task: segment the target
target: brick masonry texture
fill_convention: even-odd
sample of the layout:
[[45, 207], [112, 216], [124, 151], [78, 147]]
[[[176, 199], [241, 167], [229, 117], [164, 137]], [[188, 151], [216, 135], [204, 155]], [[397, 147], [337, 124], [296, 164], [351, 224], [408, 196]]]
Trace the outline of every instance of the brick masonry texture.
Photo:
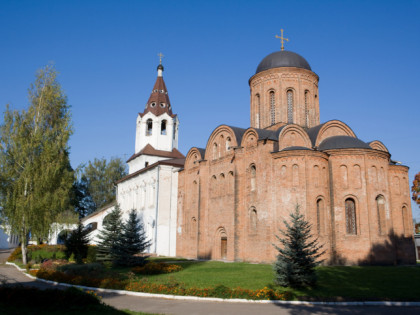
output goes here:
[[[350, 127], [339, 121], [331, 121], [320, 126], [315, 139], [309, 139], [309, 128], [319, 126], [318, 76], [309, 70], [294, 68], [274, 68], [259, 73], [250, 78], [251, 100], [251, 127], [240, 133], [229, 126], [223, 125], [214, 130], [209, 139], [205, 152], [194, 147], [188, 153], [184, 169], [179, 173], [177, 255], [191, 258], [222, 259], [230, 261], [273, 262], [277, 254], [273, 244], [278, 244], [275, 235], [279, 235], [279, 229], [284, 229], [284, 220], [289, 220], [289, 214], [298, 206], [312, 226], [312, 231], [326, 251], [324, 258], [326, 264], [415, 264], [411, 206], [408, 179], [408, 167], [391, 163], [390, 154], [380, 141], [371, 142], [369, 148], [356, 146], [318, 150], [318, 146], [327, 139], [337, 136], [356, 137]], [[287, 122], [288, 108], [287, 91], [293, 91], [293, 123]], [[275, 125], [271, 122], [270, 91], [275, 92], [276, 116]], [[276, 139], [262, 137], [257, 128], [276, 131]], [[346, 200], [352, 200], [355, 210], [353, 225], [350, 211], [346, 211]]]

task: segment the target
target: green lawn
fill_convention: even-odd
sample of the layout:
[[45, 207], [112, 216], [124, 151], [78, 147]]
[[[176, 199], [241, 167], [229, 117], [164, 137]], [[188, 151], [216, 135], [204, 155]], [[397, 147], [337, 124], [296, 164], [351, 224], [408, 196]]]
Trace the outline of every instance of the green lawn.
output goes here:
[[[317, 287], [313, 289], [297, 290], [278, 288], [282, 291], [291, 291], [296, 297], [332, 299], [339, 298], [362, 300], [415, 300], [420, 301], [420, 266], [371, 266], [367, 267], [353, 266], [338, 266], [334, 267], [318, 267], [317, 272], [319, 280]], [[148, 278], [150, 282], [163, 283], [182, 283], [187, 287], [198, 287], [202, 288], [215, 286], [221, 284], [231, 288], [239, 287], [256, 290], [268, 286], [273, 286], [273, 273], [271, 265], [261, 264], [235, 263], [227, 263], [212, 261], [205, 262], [187, 262], [177, 263], [185, 269], [177, 273], [144, 276], [138, 275], [138, 278]]]

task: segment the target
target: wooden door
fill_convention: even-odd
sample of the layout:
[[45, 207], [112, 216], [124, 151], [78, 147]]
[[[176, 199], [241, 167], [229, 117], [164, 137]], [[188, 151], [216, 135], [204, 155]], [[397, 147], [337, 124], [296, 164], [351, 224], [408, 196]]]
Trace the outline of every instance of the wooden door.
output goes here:
[[227, 255], [227, 237], [222, 237], [221, 240], [221, 257], [224, 261], [226, 259]]

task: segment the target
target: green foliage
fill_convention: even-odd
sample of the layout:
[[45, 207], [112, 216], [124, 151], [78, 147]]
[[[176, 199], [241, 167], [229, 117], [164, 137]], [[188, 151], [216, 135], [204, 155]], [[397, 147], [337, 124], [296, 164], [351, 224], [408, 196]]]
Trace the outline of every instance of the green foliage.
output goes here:
[[74, 258], [77, 264], [82, 264], [84, 258], [86, 258], [88, 251], [89, 238], [88, 237], [88, 231], [85, 230], [82, 224], [79, 221], [78, 227], [70, 233], [65, 241], [66, 252], [66, 257], [68, 258], [72, 255], [74, 255]]
[[296, 205], [295, 212], [290, 214], [291, 221], [290, 225], [285, 219], [284, 221], [287, 231], [279, 230], [283, 237], [276, 236], [282, 247], [275, 246], [279, 253], [274, 264], [275, 278], [275, 282], [282, 286], [298, 288], [308, 286], [314, 286], [316, 283], [316, 278], [315, 267], [323, 261], [317, 259], [325, 252], [320, 252], [322, 246], [318, 245], [317, 241], [311, 234], [311, 225], [304, 219], [304, 215], [300, 213], [299, 206]]
[[96, 247], [92, 245], [90, 245], [89, 244], [86, 258], [86, 262], [89, 263], [95, 263], [96, 261], [96, 256], [97, 254]]
[[104, 158], [100, 159], [95, 158], [93, 161], [89, 161], [87, 165], [83, 165], [78, 168], [78, 181], [73, 185], [74, 198], [74, 202], [77, 210], [82, 217], [116, 200], [115, 182], [123, 177], [127, 175], [126, 164], [119, 158], [111, 158], [109, 162]]
[[[27, 255], [28, 261], [34, 261], [35, 263], [39, 263], [45, 259], [61, 259], [65, 258], [64, 246], [60, 245], [48, 245], [45, 244], [41, 245], [29, 245], [27, 249]], [[22, 262], [22, 252], [21, 247], [17, 247], [11, 254], [7, 260], [7, 261], [11, 262], [18, 261]]]
[[107, 215], [107, 220], [103, 220], [103, 229], [100, 230], [98, 236], [99, 241], [96, 249], [97, 254], [96, 258], [98, 262], [114, 261], [115, 257], [116, 244], [121, 235], [123, 227], [121, 216], [121, 211], [118, 204], [116, 204], [114, 209]]
[[136, 211], [134, 209], [130, 211], [129, 216], [127, 222], [123, 225], [122, 234], [118, 237], [115, 248], [115, 258], [114, 262], [116, 265], [127, 266], [144, 265], [148, 256], [134, 256], [143, 252], [152, 244], [149, 240], [147, 240], [143, 225], [137, 217]]
[[[18, 235], [21, 240], [27, 240], [30, 233], [33, 238], [40, 239], [47, 238], [52, 224], [59, 213], [68, 208], [69, 202], [69, 191], [73, 182], [73, 172], [70, 166], [68, 141], [72, 132], [71, 119], [66, 97], [56, 79], [57, 73], [53, 67], [48, 66], [38, 72], [34, 83], [29, 90], [30, 107], [25, 111], [13, 111], [7, 106], [4, 115], [3, 123], [0, 127], [0, 202], [1, 216], [6, 219], [6, 223], [11, 227], [11, 232]], [[23, 261], [26, 264], [26, 242], [22, 241]]]

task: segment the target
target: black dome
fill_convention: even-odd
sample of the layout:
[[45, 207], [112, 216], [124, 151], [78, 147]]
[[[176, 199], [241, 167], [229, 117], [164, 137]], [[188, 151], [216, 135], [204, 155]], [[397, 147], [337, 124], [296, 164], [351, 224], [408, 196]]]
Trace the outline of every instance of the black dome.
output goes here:
[[260, 63], [257, 68], [256, 73], [273, 68], [284, 67], [293, 67], [306, 69], [311, 71], [311, 68], [309, 64], [303, 57], [296, 53], [289, 51], [279, 51], [272, 53], [264, 58]]
[[368, 144], [357, 138], [352, 137], [348, 136], [332, 136], [322, 141], [318, 147], [319, 152], [320, 151], [332, 149], [337, 149], [356, 148], [371, 149], [371, 148]]

